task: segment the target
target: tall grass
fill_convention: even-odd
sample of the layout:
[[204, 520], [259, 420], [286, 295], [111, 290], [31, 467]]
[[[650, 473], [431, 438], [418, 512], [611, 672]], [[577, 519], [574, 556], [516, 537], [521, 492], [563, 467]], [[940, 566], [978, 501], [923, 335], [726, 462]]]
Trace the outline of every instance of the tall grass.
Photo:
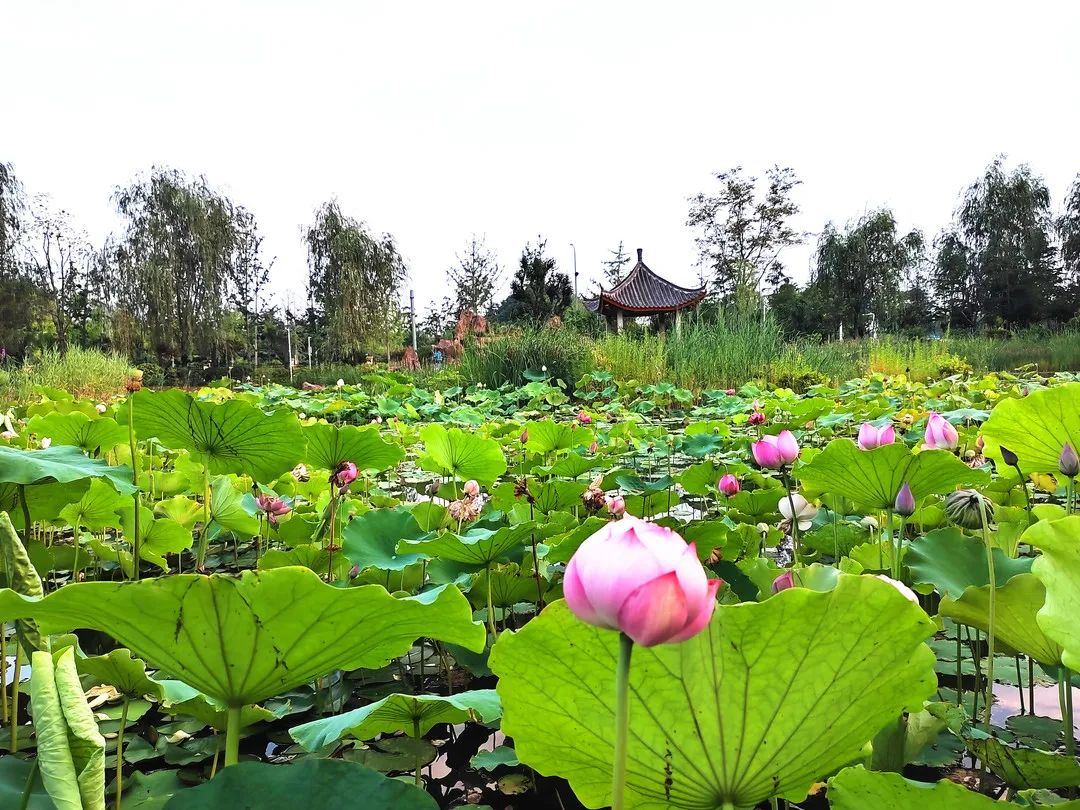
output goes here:
[[91, 349], [70, 348], [64, 356], [54, 349], [43, 350], [20, 366], [8, 371], [0, 372], [0, 405], [19, 405], [33, 400], [35, 386], [41, 386], [64, 390], [79, 398], [106, 400], [124, 392], [130, 366], [129, 361], [123, 355]]
[[592, 367], [592, 352], [589, 340], [571, 329], [555, 329], [539, 327], [530, 327], [486, 339], [467, 348], [462, 358], [459, 369], [462, 377], [467, 383], [483, 383], [490, 387], [497, 387], [505, 383], [518, 384], [525, 382], [524, 374], [526, 370], [539, 372], [546, 367], [549, 379], [561, 379], [571, 386]]

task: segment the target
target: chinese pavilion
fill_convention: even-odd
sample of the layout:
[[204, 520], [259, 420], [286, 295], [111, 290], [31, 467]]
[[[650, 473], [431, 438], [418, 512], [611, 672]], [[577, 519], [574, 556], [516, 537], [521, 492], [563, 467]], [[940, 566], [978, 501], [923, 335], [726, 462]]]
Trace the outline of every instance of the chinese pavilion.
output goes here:
[[673, 319], [676, 332], [680, 330], [680, 314], [682, 310], [697, 306], [707, 294], [704, 287], [688, 288], [677, 285], [657, 275], [642, 260], [642, 248], [637, 248], [637, 262], [628, 275], [609, 290], [602, 289], [596, 297], [582, 299], [586, 308], [604, 318], [609, 327], [618, 332], [622, 330], [625, 317], [661, 315], [661, 329], [665, 329]]

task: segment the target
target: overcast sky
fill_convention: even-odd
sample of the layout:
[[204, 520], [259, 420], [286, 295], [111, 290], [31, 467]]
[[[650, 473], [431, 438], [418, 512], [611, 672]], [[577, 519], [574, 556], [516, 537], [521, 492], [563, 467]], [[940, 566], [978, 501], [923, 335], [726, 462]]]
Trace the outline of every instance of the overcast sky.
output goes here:
[[[826, 221], [845, 222], [871, 207], [891, 205], [903, 227], [921, 227], [932, 236], [948, 221], [959, 194], [998, 152], [1030, 165], [1048, 181], [1056, 206], [1080, 168], [1080, 4], [1072, 2], [716, 2], [376, 3], [351, 0], [164, 2], [2, 0], [0, 12], [0, 161], [11, 161], [29, 192], [48, 192], [98, 241], [117, 226], [109, 195], [156, 163], [199, 174], [255, 213], [275, 264], [274, 285], [302, 297], [305, 256], [299, 232], [319, 204], [335, 195], [346, 212], [394, 235], [411, 268], [419, 306], [447, 293], [443, 273], [473, 233], [484, 234], [510, 275], [525, 242], [542, 233], [562, 270], [571, 271], [574, 242], [583, 291], [620, 238], [630, 251], [641, 246], [651, 268], [683, 284], [696, 279], [693, 237], [685, 225], [688, 195], [713, 188], [712, 173], [740, 164], [757, 174], [775, 163], [792, 166], [804, 182], [797, 192], [801, 229], [818, 233]], [[785, 254], [793, 276], [806, 280], [810, 246]]]

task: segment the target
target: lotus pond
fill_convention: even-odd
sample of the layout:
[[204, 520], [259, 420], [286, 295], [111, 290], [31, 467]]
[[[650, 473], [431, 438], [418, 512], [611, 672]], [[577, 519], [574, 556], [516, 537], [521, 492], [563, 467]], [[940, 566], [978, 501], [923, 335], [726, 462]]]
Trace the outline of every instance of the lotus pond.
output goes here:
[[278, 386], [149, 391], [133, 372], [127, 398], [98, 404], [45, 388], [32, 405], [0, 410], [0, 656], [6, 665], [0, 704], [0, 809], [30, 810], [298, 808], [776, 808], [1080, 807], [1073, 699], [1080, 680], [1080, 521], [1075, 448], [1080, 444], [1080, 379], [1000, 374], [923, 384], [878, 377], [797, 393], [756, 387], [696, 392], [669, 385], [636, 386], [596, 372], [569, 388], [540, 371], [519, 387], [425, 390], [393, 375], [370, 375], [362, 385], [303, 391]]

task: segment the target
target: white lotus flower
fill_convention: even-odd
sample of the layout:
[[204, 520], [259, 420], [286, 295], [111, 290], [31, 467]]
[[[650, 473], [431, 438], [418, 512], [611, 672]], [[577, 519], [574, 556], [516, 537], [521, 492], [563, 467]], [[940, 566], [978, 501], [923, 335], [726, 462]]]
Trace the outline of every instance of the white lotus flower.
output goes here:
[[339, 378], [336, 383], [336, 387], [338, 388], [342, 388], [345, 384], [344, 380], [340, 378]]
[[785, 519], [792, 520], [792, 505], [793, 503], [797, 517], [799, 531], [806, 531], [811, 525], [818, 512], [818, 508], [808, 501], [800, 494], [796, 492], [791, 494], [790, 498], [786, 496], [782, 497], [779, 502], [779, 511]]
[[98, 403], [95, 407], [98, 414], [103, 414], [106, 412], [107, 408], [106, 404], [102, 403]]
[[46, 437], [41, 440], [40, 445], [41, 449], [48, 449], [51, 445], [52, 441], [50, 437]]

